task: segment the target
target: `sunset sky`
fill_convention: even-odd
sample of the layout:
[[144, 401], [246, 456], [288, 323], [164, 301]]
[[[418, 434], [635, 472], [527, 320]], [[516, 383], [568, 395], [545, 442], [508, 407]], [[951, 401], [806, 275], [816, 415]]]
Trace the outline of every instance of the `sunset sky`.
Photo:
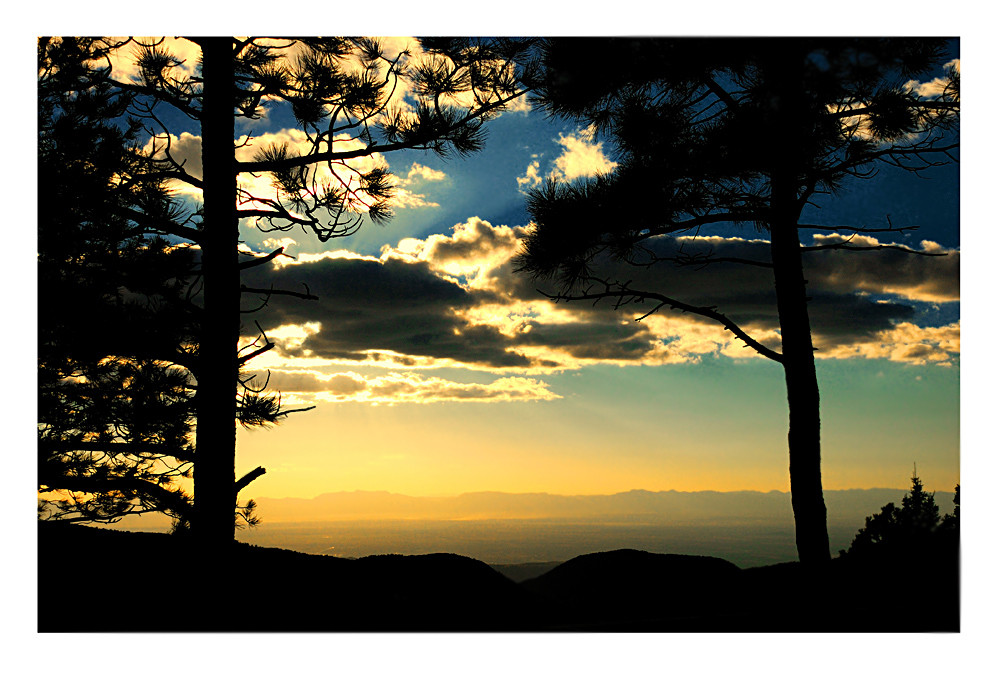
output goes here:
[[[547, 117], [522, 100], [488, 125], [485, 151], [463, 158], [408, 151], [360, 160], [361, 171], [386, 162], [397, 179], [394, 218], [385, 226], [367, 222], [355, 236], [323, 242], [302, 231], [264, 233], [245, 220], [240, 235], [244, 251], [263, 255], [282, 245], [289, 257], [240, 276], [250, 286], [300, 290], [304, 284], [319, 302], [276, 297], [245, 321], [246, 344], [256, 337], [255, 318], [278, 347], [251, 362], [288, 407], [317, 406], [269, 430], [238, 431], [237, 476], [262, 464], [267, 470], [243, 497], [309, 497], [334, 491], [375, 490], [430, 496], [485, 490], [577, 494], [645, 490], [787, 490], [787, 406], [781, 367], [745, 348], [714, 322], [664, 311], [637, 322], [641, 306], [614, 311], [609, 304], [554, 304], [510, 264], [529, 222], [525, 195], [547, 177], [569, 182], [615, 169], [615, 152], [579, 123]], [[877, 236], [881, 240], [944, 254], [934, 258], [899, 252], [814, 252], [805, 256], [822, 399], [825, 488], [905, 487], [915, 467], [929, 489], [950, 492], [959, 480], [959, 210], [957, 164], [915, 175], [889, 169], [872, 180], [852, 182], [836, 197], [815, 197], [824, 207], [808, 211], [802, 222], [870, 227], [920, 225], [919, 230]], [[680, 300], [719, 307], [759, 341], [778, 347], [770, 271], [737, 264], [718, 264], [699, 270], [659, 267], [643, 271], [641, 280]], [[294, 151], [305, 139], [288, 108], [266, 101], [262, 120], [240, 121], [238, 157], [246, 161], [265, 145], [286, 144]], [[699, 236], [661, 238], [659, 246], [753, 258], [768, 251], [766, 233], [713, 224]], [[196, 123], [164, 109], [173, 156], [200, 177], [200, 138]], [[928, 96], [939, 90], [946, 64], [958, 61], [957, 40], [940, 66], [912, 84]], [[180, 38], [166, 42], [190, 71], [198, 61], [198, 47]], [[239, 183], [259, 197], [274, 194], [268, 177], [242, 175]], [[407, 48], [421, 57], [415, 38], [393, 38], [382, 41], [389, 56]], [[115, 61], [116, 77], [126, 79], [136, 71], [127, 51]], [[818, 230], [806, 243], [836, 242], [848, 236]], [[178, 183], [178, 198], [197, 203], [198, 191]], [[255, 296], [245, 296], [246, 309], [260, 304]]]
[[[260, 320], [280, 347], [267, 364], [288, 401], [318, 405], [270, 431], [238, 432], [238, 473], [263, 464], [268, 470], [245, 495], [261, 497], [307, 496], [364, 488], [433, 496], [480, 490], [604, 493], [632, 489], [787, 489], [787, 412], [780, 367], [732, 344], [715, 324], [654, 316], [639, 325], [603, 306], [591, 311], [552, 306], [506, 267], [517, 235], [527, 222], [523, 193], [540, 177], [553, 173], [567, 178], [614, 163], [614, 152], [586, 140], [575, 123], [548, 120], [535, 111], [506, 113], [489, 126], [485, 152], [463, 160], [404, 154], [388, 159], [406, 201], [388, 226], [367, 226], [354, 238], [322, 244], [302, 233], [264, 235], [246, 227], [241, 236], [251, 250], [267, 251], [285, 239], [294, 261], [269, 274], [257, 272], [260, 284], [308, 284], [321, 302], [277, 302]], [[949, 258], [923, 258], [893, 252], [823, 255], [839, 263], [809, 277], [842, 297], [812, 308], [828, 315], [815, 324], [823, 419], [824, 485], [828, 488], [907, 486], [914, 464], [928, 488], [948, 494], [959, 479], [958, 166], [951, 166], [923, 179], [889, 173], [848, 190], [816, 215], [826, 221], [882, 226], [887, 212], [895, 225], [921, 224], [920, 231], [896, 239], [914, 248], [929, 240], [950, 251]], [[953, 684], [956, 677], [979, 678], [986, 638], [969, 638], [993, 620], [985, 587], [963, 590], [963, 635], [886, 640], [887, 655], [858, 657], [856, 637], [823, 636], [823, 644], [745, 637], [733, 642], [696, 636], [547, 636], [448, 636], [412, 636], [395, 644], [384, 636], [314, 636], [268, 636], [258, 653], [246, 655], [246, 638], [191, 640], [184, 664], [220, 682], [232, 679], [232, 666], [217, 663], [223, 647], [259, 682], [285, 686], [306, 674], [371, 681], [373, 670], [404, 683], [423, 676], [500, 688], [525, 679], [591, 687], [648, 685], [652, 678], [704, 682], [707, 668], [718, 686], [766, 676], [774, 687], [791, 687], [808, 674], [815, 687], [840, 687], [843, 673], [814, 674], [844, 658], [872, 684], [895, 682], [916, 656], [926, 662], [925, 677]], [[963, 115], [963, 127], [979, 121], [977, 145], [963, 153], [963, 201], [978, 200], [978, 214], [964, 213], [967, 248], [963, 400], [968, 546], [962, 553], [966, 584], [986, 581], [984, 506], [993, 468], [985, 442], [996, 410], [986, 397], [995, 376], [986, 309], [995, 309], [991, 293], [969, 289], [989, 287], [989, 232], [975, 232], [994, 220], [982, 212], [996, 182], [987, 171], [994, 145], [982, 113], [992, 112], [985, 35], [962, 46], [967, 59], [980, 56], [980, 108]], [[759, 4], [723, 3], [691, 22], [695, 4], [672, 9], [650, 24], [637, 8], [618, 9], [607, 22], [567, 23], [562, 7], [546, 32], [691, 34], [781, 33], [851, 35], [859, 25], [856, 12], [828, 13], [791, 3], [768, 15]], [[865, 8], [866, 31], [898, 35], [955, 34], [961, 16], [971, 37], [977, 13], [914, 5]], [[703, 298], [734, 316], [753, 314], [754, 287], [742, 274]], [[59, 645], [66, 666], [98, 679], [107, 660], [87, 645]], [[515, 34], [523, 22], [517, 11], [472, 19], [477, 28]], [[32, 35], [101, 32], [89, 7], [73, 26], [34, 28]], [[392, 25], [403, 30], [467, 32], [419, 13]], [[30, 456], [36, 443], [30, 407], [10, 398], [25, 431], [18, 449]], [[294, 138], [295, 123], [275, 112], [253, 131]], [[18, 506], [27, 527], [20, 538], [28, 560], [36, 542], [31, 506]], [[250, 2], [240, 10], [279, 26], [284, 13]], [[678, 275], [679, 284], [700, 287], [717, 278], [705, 272]], [[14, 655], [50, 664], [52, 640], [41, 640], [36, 655]], [[116, 663], [146, 673], [148, 657], [128, 654]], [[232, 20], [216, 18], [199, 33], [223, 33]], [[19, 597], [27, 631], [34, 611], [32, 597]], [[17, 467], [25, 487], [34, 487], [31, 461]], [[130, 4], [99, 18], [132, 16], [141, 10]], [[284, 35], [303, 31], [305, 22], [285, 20]], [[162, 26], [162, 7], [142, 25]], [[33, 161], [33, 140], [16, 142]], [[349, 30], [327, 18], [320, 30]], [[19, 73], [31, 79], [30, 50]], [[34, 573], [24, 570], [22, 587], [30, 591]], [[32, 266], [35, 248], [28, 246], [22, 263]], [[18, 319], [37, 318], [31, 304]], [[7, 276], [11, 290], [24, 272]], [[799, 25], [773, 24], [776, 15]], [[860, 299], [849, 285], [864, 284]]]
[[[714, 323], [675, 314], [656, 314], [636, 324], [638, 309], [615, 311], [608, 305], [553, 305], [524, 274], [513, 274], [509, 266], [528, 221], [525, 193], [548, 175], [569, 181], [614, 168], [614, 152], [574, 122], [551, 119], [522, 103], [489, 124], [485, 151], [466, 158], [442, 158], [419, 152], [396, 153], [386, 159], [399, 183], [393, 219], [386, 227], [368, 223], [354, 236], [324, 243], [302, 232], [264, 234], [248, 225], [240, 232], [247, 249], [264, 253], [282, 244], [293, 258], [243, 277], [249, 285], [295, 288], [305, 284], [321, 301], [278, 300], [256, 316], [278, 347], [254, 361], [289, 406], [317, 405], [269, 431], [239, 432], [237, 473], [262, 465], [269, 471], [247, 493], [271, 497], [305, 497], [342, 490], [384, 490], [415, 495], [447, 495], [478, 490], [602, 493], [630, 490], [787, 490], [786, 405], [781, 367], [745, 349]], [[958, 167], [954, 165], [917, 176], [892, 170], [849, 186], [804, 221], [872, 227], [919, 225], [919, 230], [879, 238], [948, 254], [934, 258], [896, 252], [823, 252], [807, 255], [823, 414], [824, 484], [828, 489], [906, 486], [915, 465], [928, 488], [949, 492], [958, 481], [959, 417]], [[702, 271], [667, 268], [651, 278], [679, 299], [716, 305], [766, 343], [775, 338], [767, 272], [747, 266], [718, 265]], [[766, 250], [766, 235], [715, 226], [710, 236], [665, 239], [697, 252], [709, 249], [748, 257]], [[266, 143], [302, 141], [291, 114], [272, 106], [264, 119], [253, 123], [251, 145], [239, 151], [241, 159]], [[174, 156], [196, 160], [200, 139], [177, 120]], [[958, 58], [957, 44], [938, 70], [920, 81], [931, 92], [947, 61]], [[414, 40], [390, 39], [386, 46], [418, 48]], [[802, 235], [809, 244], [835, 240], [830, 237]], [[264, 186], [265, 177], [243, 183]]]

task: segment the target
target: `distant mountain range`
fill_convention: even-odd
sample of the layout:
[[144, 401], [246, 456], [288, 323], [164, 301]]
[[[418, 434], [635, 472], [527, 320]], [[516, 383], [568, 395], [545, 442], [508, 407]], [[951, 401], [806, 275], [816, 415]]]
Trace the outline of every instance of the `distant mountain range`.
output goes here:
[[[732, 492], [702, 491], [693, 492], [633, 490], [609, 495], [562, 495], [543, 493], [473, 492], [450, 497], [416, 497], [382, 491], [361, 491], [326, 493], [311, 499], [293, 498], [258, 498], [259, 514], [269, 523], [339, 521], [347, 520], [410, 520], [564, 519], [569, 520], [642, 522], [652, 524], [698, 522], [754, 521], [787, 523], [792, 519], [790, 497], [787, 492], [736, 491]], [[824, 491], [830, 523], [847, 521], [860, 527], [864, 525], [864, 517], [876, 512], [887, 502], [899, 503], [907, 491], [903, 489], [870, 489], [828, 490]], [[939, 497], [938, 503], [943, 513], [951, 510], [950, 497]]]
[[[447, 497], [416, 497], [382, 491], [331, 492], [312, 498], [257, 498], [261, 526], [239, 532], [236, 539], [256, 546], [292, 549], [299, 552], [357, 558], [373, 554], [404, 554], [455, 553], [493, 564], [531, 564], [531, 572], [510, 573], [516, 579], [538, 575], [536, 563], [561, 562], [582, 554], [628, 548], [651, 552], [718, 556], [743, 568], [795, 560], [794, 524], [789, 493], [777, 491], [696, 492], [635, 490], [608, 495], [562, 495], [542, 493], [476, 492]], [[908, 490], [879, 488], [825, 491], [832, 553], [848, 547], [867, 517], [891, 501], [899, 505]], [[139, 531], [167, 531], [171, 525], [165, 516], [155, 514], [125, 518], [116, 528]], [[952, 510], [951, 493], [941, 492], [936, 500], [943, 514]]]

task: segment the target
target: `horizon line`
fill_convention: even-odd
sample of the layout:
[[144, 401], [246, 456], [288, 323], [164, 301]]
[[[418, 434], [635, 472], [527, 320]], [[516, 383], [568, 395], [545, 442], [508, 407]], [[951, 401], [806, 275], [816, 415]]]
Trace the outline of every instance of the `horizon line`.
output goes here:
[[[789, 495], [791, 491], [778, 489], [764, 490], [748, 489], [716, 490], [712, 489], [690, 490], [665, 489], [661, 490], [633, 489], [608, 493], [557, 493], [545, 491], [513, 491], [487, 490], [465, 491], [455, 494], [416, 495], [381, 489], [354, 489], [329, 491], [309, 497], [295, 496], [259, 496], [254, 500], [313, 500], [326, 496], [349, 494], [376, 494], [411, 498], [432, 499], [456, 498], [486, 494], [498, 494], [512, 496], [598, 497], [607, 496], [616, 496], [634, 493], [660, 494], [665, 493], [690, 494], [704, 494], [708, 493], [719, 494], [754, 493], [765, 495], [775, 493]], [[851, 491], [899, 491], [908, 492], [911, 487], [854, 487], [843, 489], [824, 489], [824, 494]], [[924, 488], [929, 493], [953, 493], [954, 489], [930, 489]]]

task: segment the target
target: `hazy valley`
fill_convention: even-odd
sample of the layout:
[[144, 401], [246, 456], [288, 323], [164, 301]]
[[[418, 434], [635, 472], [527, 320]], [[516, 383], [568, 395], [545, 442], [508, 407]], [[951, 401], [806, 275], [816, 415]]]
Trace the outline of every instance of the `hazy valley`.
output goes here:
[[[460, 554], [493, 564], [562, 561], [584, 553], [630, 548], [657, 553], [679, 553], [716, 556], [746, 567], [796, 560], [790, 498], [786, 492], [690, 492], [637, 490], [610, 495], [562, 495], [539, 493], [472, 492], [450, 497], [416, 497], [386, 492], [331, 492], [312, 498], [260, 498], [258, 512], [264, 522], [256, 528], [238, 531], [238, 539], [249, 544], [352, 558], [389, 553], [408, 555], [444, 552]], [[845, 549], [866, 518], [888, 502], [900, 502], [905, 489], [857, 489], [825, 492], [832, 550]], [[168, 525], [144, 518], [117, 524], [128, 529], [163, 530]], [[948, 506], [949, 498], [941, 495], [939, 505]]]

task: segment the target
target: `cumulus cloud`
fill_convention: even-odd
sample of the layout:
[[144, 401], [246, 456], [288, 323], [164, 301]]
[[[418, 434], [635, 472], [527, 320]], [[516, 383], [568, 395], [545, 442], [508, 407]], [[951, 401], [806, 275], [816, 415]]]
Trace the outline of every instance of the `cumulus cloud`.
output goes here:
[[295, 239], [284, 235], [279, 237], [267, 237], [262, 240], [263, 246], [269, 250], [273, 250], [279, 247], [286, 251], [298, 243]]
[[[903, 85], [903, 88], [913, 91], [922, 98], [931, 99], [940, 98], [948, 84], [948, 79], [944, 77], [937, 77], [927, 82], [921, 82], [917, 80], [910, 80]], [[942, 69], [946, 74], [953, 69], [956, 73], [960, 73], [960, 60], [956, 58], [945, 64]]]
[[524, 176], [516, 178], [519, 188], [531, 187], [535, 187], [539, 185], [544, 181], [540, 173], [540, 161], [534, 160], [529, 163]]
[[386, 246], [382, 247], [382, 259], [397, 258], [412, 262], [426, 262], [433, 270], [454, 276], [463, 276], [469, 279], [471, 287], [482, 288], [487, 286], [489, 273], [510, 261], [518, 250], [526, 229], [522, 227], [511, 227], [504, 225], [493, 225], [477, 217], [471, 217], [466, 222], [454, 225], [451, 229], [451, 234], [433, 234], [423, 240], [408, 238], [401, 241], [394, 247]]
[[395, 186], [394, 196], [389, 201], [390, 205], [399, 208], [439, 207], [438, 203], [427, 199], [426, 193], [414, 191], [414, 188], [422, 188], [429, 182], [438, 182], [446, 180], [446, 173], [415, 162], [411, 166], [405, 177], [400, 177], [393, 174], [390, 179]]
[[[147, 155], [151, 155], [154, 160], [166, 162], [172, 160], [181, 166], [186, 173], [200, 180], [203, 176], [201, 152], [202, 139], [200, 135], [196, 135], [189, 132], [183, 132], [175, 135], [164, 134], [149, 138], [142, 151]], [[201, 199], [201, 190], [181, 180], [170, 180], [168, 186], [170, 192], [197, 199]]]
[[[849, 252], [833, 250], [806, 253], [804, 262], [813, 283], [835, 292], [859, 291], [874, 294], [899, 296], [907, 300], [940, 303], [959, 300], [959, 272], [960, 252], [949, 250], [934, 242], [922, 241], [920, 251], [943, 255], [930, 257], [892, 250]], [[816, 245], [838, 244], [850, 240], [851, 246], [870, 247], [880, 244], [876, 238], [860, 235], [848, 237], [834, 233], [827, 235], [814, 235]]]
[[[588, 127], [569, 134], [561, 133], [556, 141], [562, 148], [562, 152], [553, 161], [546, 175], [560, 182], [569, 182], [584, 177], [590, 177], [611, 172], [618, 164], [608, 159], [603, 150], [603, 143], [595, 140], [593, 127]], [[544, 178], [540, 173], [541, 165], [540, 161], [534, 159], [529, 165], [524, 176], [516, 178], [520, 188], [539, 186]]]
[[844, 344], [817, 352], [817, 358], [843, 359], [859, 357], [869, 359], [884, 359], [912, 364], [936, 364], [949, 367], [960, 350], [960, 327], [958, 323], [937, 327], [921, 327], [911, 322], [901, 322], [875, 334], [874, 338], [861, 342]]
[[410, 169], [407, 174], [406, 179], [408, 183], [418, 180], [435, 181], [440, 181], [446, 179], [446, 174], [442, 171], [436, 170], [430, 167], [417, 162], [413, 162]]
[[583, 177], [587, 177], [610, 172], [618, 165], [606, 157], [603, 151], [603, 143], [594, 140], [594, 128], [590, 127], [571, 134], [561, 134], [558, 139], [558, 143], [564, 148], [561, 155], [555, 159], [553, 174], [559, 181], [567, 182]]

